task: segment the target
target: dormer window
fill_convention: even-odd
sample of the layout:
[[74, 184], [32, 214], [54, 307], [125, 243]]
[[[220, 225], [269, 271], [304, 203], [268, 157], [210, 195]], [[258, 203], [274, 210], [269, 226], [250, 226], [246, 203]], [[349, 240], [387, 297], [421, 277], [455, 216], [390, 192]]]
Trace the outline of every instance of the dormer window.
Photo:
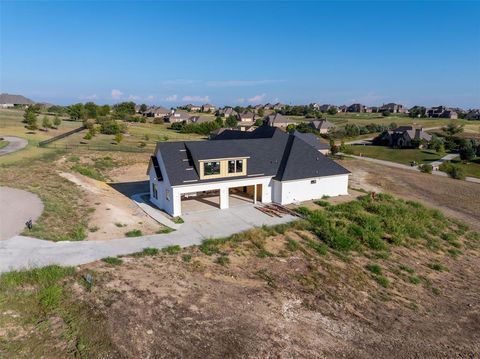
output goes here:
[[220, 162], [218, 161], [213, 161], [211, 162], [204, 162], [204, 175], [206, 176], [215, 175], [219, 175], [220, 173]]
[[228, 172], [229, 174], [242, 173], [243, 171], [243, 160], [229, 160], [228, 163]]
[[214, 178], [239, 176], [246, 175], [247, 162], [247, 158], [237, 158], [235, 159], [218, 159], [212, 160], [200, 161], [199, 165], [200, 169], [200, 179], [207, 179]]

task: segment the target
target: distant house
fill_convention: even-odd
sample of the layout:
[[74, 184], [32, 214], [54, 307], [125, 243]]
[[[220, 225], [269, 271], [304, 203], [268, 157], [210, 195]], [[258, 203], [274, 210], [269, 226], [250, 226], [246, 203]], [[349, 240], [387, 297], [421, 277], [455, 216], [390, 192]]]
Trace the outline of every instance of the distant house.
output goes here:
[[163, 107], [159, 106], [160, 107], [152, 107], [148, 109], [143, 114], [143, 116], [150, 117], [159, 118], [163, 118], [166, 116], [167, 116], [172, 113], [172, 110], [167, 109]]
[[184, 108], [189, 111], [193, 111], [198, 112], [203, 108], [200, 106], [191, 104], [187, 104]]
[[312, 103], [308, 106], [311, 108], [312, 108], [317, 111], [321, 109], [321, 106], [317, 103]]
[[273, 105], [272, 109], [278, 111], [279, 111], [285, 108], [285, 105], [280, 103], [275, 103], [277, 104]]
[[313, 147], [321, 153], [327, 156], [330, 152], [330, 144], [321, 138], [317, 136], [312, 133], [302, 133], [296, 130], [292, 131], [294, 132], [291, 132], [294, 136], [302, 140], [308, 144]]
[[224, 107], [223, 109], [219, 109], [217, 112], [217, 116], [224, 117], [226, 118], [231, 116], [235, 116], [236, 112], [235, 111], [232, 107]]
[[210, 104], [204, 104], [203, 106], [202, 104], [201, 111], [204, 112], [213, 112], [217, 109], [216, 108], [214, 105]]
[[171, 113], [164, 117], [165, 122], [169, 123], [173, 123], [184, 122], [182, 121], [188, 122], [191, 116], [188, 112], [181, 111], [177, 110], [176, 110], [172, 113]]
[[359, 113], [365, 112], [365, 106], [357, 103], [358, 104], [353, 104], [347, 107], [347, 108], [346, 112], [350, 112]]
[[397, 148], [402, 148], [415, 147], [415, 142], [421, 146], [421, 142], [430, 142], [433, 137], [422, 128], [415, 128], [412, 126], [401, 126], [393, 130], [389, 130], [384, 132], [377, 137], [374, 142], [381, 144], [385, 144]]
[[33, 101], [21, 95], [14, 95], [5, 93], [1, 93], [3, 94], [0, 94], [0, 107], [3, 108], [9, 108], [17, 106], [27, 106], [32, 105], [35, 103]]
[[263, 106], [264, 110], [271, 110], [273, 109], [273, 105], [269, 103], [268, 103]]
[[187, 122], [199, 124], [201, 123], [210, 122], [212, 121], [212, 119], [211, 117], [203, 116], [191, 116], [187, 121]]
[[406, 110], [403, 105], [394, 103], [388, 103], [382, 105], [379, 110], [381, 112], [388, 111], [391, 113], [405, 113], [406, 111]]
[[324, 104], [320, 106], [319, 109], [322, 112], [327, 112], [332, 109], [335, 109], [336, 112], [340, 112], [339, 111], [338, 107], [333, 105], [328, 104]]
[[322, 134], [327, 133], [331, 128], [335, 127], [332, 123], [326, 120], [322, 119], [316, 119], [312, 121], [309, 124], [310, 127], [316, 130]]
[[470, 120], [480, 120], [480, 110], [476, 109], [478, 110], [471, 110], [465, 115], [465, 119]]
[[244, 111], [237, 116], [240, 123], [244, 123], [242, 124], [248, 123], [253, 124], [255, 120], [255, 115], [253, 112], [249, 111]]
[[458, 119], [458, 113], [455, 111], [444, 106], [436, 106], [438, 107], [433, 107], [428, 109], [426, 112], [426, 116], [430, 118], [443, 118], [454, 119]]
[[266, 124], [269, 126], [274, 127], [284, 128], [291, 124], [295, 124], [295, 122], [289, 118], [277, 113], [278, 114], [273, 114], [268, 116], [266, 120]]
[[346, 105], [342, 105], [338, 107], [338, 112], [344, 113], [347, 112], [348, 108]]

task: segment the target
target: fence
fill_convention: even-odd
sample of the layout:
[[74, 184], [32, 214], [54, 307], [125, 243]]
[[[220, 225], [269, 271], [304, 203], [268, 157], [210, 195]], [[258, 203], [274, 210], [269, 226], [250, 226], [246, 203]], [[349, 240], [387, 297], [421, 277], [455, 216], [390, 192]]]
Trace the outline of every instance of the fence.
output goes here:
[[152, 153], [152, 148], [145, 147], [141, 148], [122, 146], [115, 145], [102, 147], [103, 146], [94, 146], [87, 144], [70, 144], [64, 143], [66, 144], [47, 144], [41, 147], [70, 150], [76, 150], [99, 151], [118, 151], [123, 152], [146, 153]]
[[77, 133], [86, 129], [85, 125], [80, 127], [75, 129], [61, 134], [57, 136], [51, 138], [44, 141], [39, 142], [38, 146], [40, 147], [44, 147], [49, 144], [58, 140], [62, 139], [71, 135], [75, 133]]

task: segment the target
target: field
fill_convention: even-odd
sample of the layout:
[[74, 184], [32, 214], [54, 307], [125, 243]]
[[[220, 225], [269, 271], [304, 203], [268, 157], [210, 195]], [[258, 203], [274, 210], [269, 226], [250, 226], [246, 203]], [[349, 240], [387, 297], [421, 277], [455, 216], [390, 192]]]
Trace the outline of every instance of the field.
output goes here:
[[[10, 273], [0, 277], [1, 317], [0, 355], [7, 357], [167, 357], [216, 358], [272, 357], [333, 358], [475, 357], [480, 354], [479, 293], [480, 236], [461, 223], [444, 217], [440, 212], [412, 202], [400, 201], [388, 196], [379, 196], [374, 202], [367, 196], [349, 203], [330, 204], [303, 209], [305, 219], [286, 225], [258, 228], [226, 238], [205, 241], [201, 246], [182, 250], [174, 246], [161, 251], [151, 249], [129, 256], [110, 258], [75, 269], [51, 266], [40, 270]], [[95, 278], [91, 284], [85, 280], [87, 273]]]
[[362, 156], [374, 158], [382, 160], [390, 161], [408, 165], [413, 161], [420, 163], [429, 163], [437, 160], [444, 156], [444, 153], [438, 153], [432, 150], [412, 149], [394, 149], [386, 146], [356, 145], [351, 145], [352, 154]]

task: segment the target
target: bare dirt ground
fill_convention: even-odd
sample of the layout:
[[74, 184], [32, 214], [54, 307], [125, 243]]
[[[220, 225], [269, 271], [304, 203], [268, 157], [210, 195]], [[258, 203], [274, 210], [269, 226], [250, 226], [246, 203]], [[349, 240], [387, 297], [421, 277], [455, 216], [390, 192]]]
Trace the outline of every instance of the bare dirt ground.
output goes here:
[[[97, 280], [95, 289], [90, 293], [77, 284], [75, 288], [76, 295], [96, 307], [106, 322], [106, 334], [119, 356], [131, 358], [147, 357], [158, 358], [458, 358], [474, 358], [480, 356], [480, 278], [476, 272], [480, 263], [478, 252], [465, 253], [461, 261], [446, 257], [441, 260], [448, 268], [448, 272], [436, 272], [425, 266], [426, 253], [402, 248], [395, 249], [388, 263], [404, 263], [426, 278], [428, 285], [413, 285], [401, 274], [388, 276], [394, 284], [390, 289], [381, 288], [363, 269], [368, 259], [359, 256], [345, 262], [332, 255], [316, 258], [300, 252], [280, 258], [259, 258], [245, 255], [244, 249], [237, 249], [227, 266], [216, 264], [213, 259], [193, 248], [186, 251], [193, 258], [189, 263], [183, 261], [181, 255], [165, 255], [141, 258], [125, 258], [121, 267], [113, 267], [101, 262], [83, 267], [87, 271], [93, 271]], [[285, 236], [278, 236], [267, 241], [268, 251], [278, 254], [285, 246]]]
[[428, 206], [438, 208], [448, 215], [468, 223], [473, 227], [480, 231], [480, 184], [472, 183], [447, 178], [389, 167], [388, 169], [381, 165], [359, 160], [345, 160], [340, 163], [352, 172], [349, 185], [354, 188], [362, 188], [368, 191], [385, 192], [401, 197], [421, 202]]

